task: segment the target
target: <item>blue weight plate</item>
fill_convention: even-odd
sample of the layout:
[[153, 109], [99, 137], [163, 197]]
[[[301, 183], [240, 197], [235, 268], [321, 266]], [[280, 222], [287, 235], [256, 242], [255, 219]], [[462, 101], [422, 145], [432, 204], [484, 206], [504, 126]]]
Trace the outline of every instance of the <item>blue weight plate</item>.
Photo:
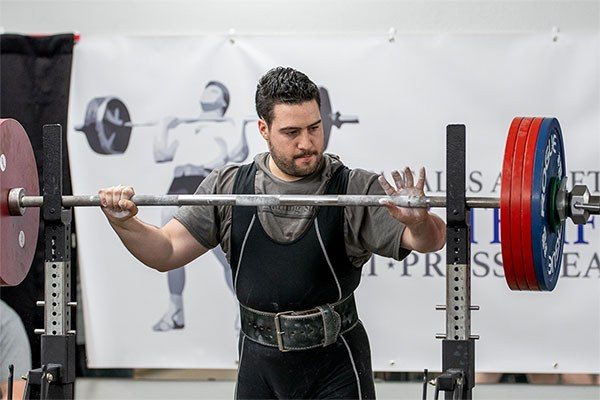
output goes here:
[[556, 177], [560, 179], [565, 178], [566, 170], [562, 133], [558, 120], [554, 118], [544, 118], [539, 130], [534, 152], [533, 177], [531, 196], [531, 230], [533, 263], [540, 290], [549, 291], [554, 289], [559, 277], [563, 250], [565, 226], [564, 221], [554, 233], [551, 226], [551, 217], [549, 213], [549, 202], [555, 200], [550, 198], [550, 190], [551, 178]]

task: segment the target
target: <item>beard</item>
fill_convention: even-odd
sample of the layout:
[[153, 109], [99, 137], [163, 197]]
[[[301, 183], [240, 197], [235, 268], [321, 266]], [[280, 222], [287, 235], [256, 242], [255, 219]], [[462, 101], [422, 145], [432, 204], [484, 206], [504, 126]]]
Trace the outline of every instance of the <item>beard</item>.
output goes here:
[[[268, 140], [268, 145], [271, 157], [278, 168], [283, 172], [288, 175], [296, 177], [304, 177], [310, 175], [316, 171], [321, 165], [323, 157], [323, 152], [313, 151], [303, 152], [295, 155], [291, 158], [287, 158], [277, 152]], [[316, 156], [314, 164], [302, 165], [297, 165], [295, 160], [306, 156], [312, 156]]]

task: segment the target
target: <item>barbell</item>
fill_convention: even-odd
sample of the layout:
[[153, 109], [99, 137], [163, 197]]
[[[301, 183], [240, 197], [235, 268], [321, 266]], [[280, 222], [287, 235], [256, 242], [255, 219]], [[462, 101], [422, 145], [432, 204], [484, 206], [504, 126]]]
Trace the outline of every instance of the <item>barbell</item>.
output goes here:
[[[158, 121], [135, 123], [131, 121], [131, 115], [125, 103], [119, 98], [112, 96], [106, 96], [102, 97], [96, 97], [90, 100], [87, 105], [83, 124], [75, 126], [75, 130], [84, 133], [91, 148], [95, 152], [99, 154], [111, 155], [122, 154], [127, 150], [132, 132], [133, 128], [138, 127], [147, 127], [159, 125]], [[207, 117], [201, 115], [197, 117], [181, 119], [180, 123], [213, 122], [225, 122], [230, 120], [228, 118], [211, 116]]]
[[[503, 267], [508, 285], [512, 290], [552, 291], [556, 285], [559, 275], [564, 239], [565, 221], [569, 218], [576, 224], [586, 224], [591, 214], [600, 214], [600, 196], [592, 196], [586, 186], [576, 185], [569, 193], [566, 188], [566, 174], [563, 141], [559, 122], [554, 118], [526, 118], [516, 117], [510, 125], [503, 161], [500, 198], [482, 197], [466, 197], [467, 208], [500, 208]], [[5, 285], [16, 285], [24, 278], [32, 261], [39, 223], [39, 207], [44, 206], [44, 197], [38, 195], [38, 180], [35, 160], [27, 134], [16, 120], [0, 120], [0, 274], [0, 284]], [[356, 206], [379, 207], [389, 201], [401, 207], [446, 207], [446, 198], [441, 196], [310, 195], [135, 195], [132, 200], [139, 206], [296, 206], [300, 205], [319, 206]], [[101, 201], [97, 195], [62, 196], [62, 207], [99, 206]]]
[[[127, 150], [132, 132], [134, 127], [146, 127], [159, 125], [158, 121], [132, 123], [130, 112], [124, 101], [114, 96], [93, 97], [87, 104], [85, 113], [84, 122], [80, 125], [75, 126], [75, 130], [84, 133], [91, 149], [98, 154], [111, 155], [123, 154]], [[332, 106], [328, 90], [323, 87], [319, 87], [321, 102], [320, 110], [325, 138], [325, 146], [327, 146], [333, 125], [339, 129], [343, 124], [350, 123], [354, 124], [359, 122], [358, 117], [343, 115], [338, 111], [334, 112]], [[231, 118], [201, 115], [191, 118], [180, 118], [178, 122], [187, 124], [205, 122], [221, 123], [231, 121]]]

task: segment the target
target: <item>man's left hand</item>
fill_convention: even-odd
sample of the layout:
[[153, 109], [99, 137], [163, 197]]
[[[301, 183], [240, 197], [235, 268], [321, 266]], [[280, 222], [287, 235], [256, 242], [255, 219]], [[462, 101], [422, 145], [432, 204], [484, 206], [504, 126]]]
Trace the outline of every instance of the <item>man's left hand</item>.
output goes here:
[[[401, 242], [402, 247], [412, 250], [423, 252], [430, 252], [439, 250], [445, 245], [445, 223], [436, 215], [431, 213], [425, 208], [399, 207], [389, 200], [382, 203], [385, 204], [392, 217], [393, 217], [407, 226], [402, 235]], [[379, 181], [386, 194], [390, 196], [424, 196], [424, 188], [426, 176], [425, 169], [422, 167], [419, 172], [419, 177], [416, 185], [414, 182], [414, 175], [410, 168], [406, 167], [402, 173], [396, 170], [391, 173], [395, 183], [395, 188], [389, 183], [383, 175], [379, 177]]]
[[[425, 169], [422, 167], [419, 172], [418, 182], [414, 185], [414, 178], [412, 170], [407, 166], [402, 173], [394, 169], [391, 174], [396, 186], [395, 189], [382, 174], [378, 179], [387, 196], [424, 196], [424, 185], [426, 177]], [[384, 203], [393, 217], [408, 226], [418, 225], [424, 222], [428, 217], [427, 209], [423, 208], [417, 208], [397, 207], [394, 203], [385, 201]]]

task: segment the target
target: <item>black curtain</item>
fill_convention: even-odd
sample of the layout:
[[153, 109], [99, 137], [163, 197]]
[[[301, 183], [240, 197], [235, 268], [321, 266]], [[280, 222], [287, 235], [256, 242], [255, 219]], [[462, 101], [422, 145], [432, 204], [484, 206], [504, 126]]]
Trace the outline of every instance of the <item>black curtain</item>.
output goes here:
[[[34, 152], [40, 178], [43, 157], [42, 140], [42, 125], [50, 123], [57, 123], [63, 126], [63, 176], [64, 194], [71, 194], [71, 181], [66, 141], [68, 104], [74, 39], [73, 34], [65, 34], [41, 37], [34, 37], [10, 34], [2, 34], [0, 38], [0, 118], [14, 118], [22, 124], [29, 136]], [[43, 222], [41, 221], [35, 257], [29, 273], [23, 282], [15, 287], [1, 287], [0, 297], [20, 315], [27, 331], [32, 349], [32, 364], [35, 369], [40, 366], [40, 337], [33, 333], [35, 328], [44, 328], [43, 311], [42, 307], [36, 307], [35, 302], [44, 298], [44, 245]], [[71, 288], [76, 288], [77, 263], [76, 252], [72, 253]], [[73, 289], [72, 296], [77, 295]], [[74, 233], [74, 221], [72, 228]]]

